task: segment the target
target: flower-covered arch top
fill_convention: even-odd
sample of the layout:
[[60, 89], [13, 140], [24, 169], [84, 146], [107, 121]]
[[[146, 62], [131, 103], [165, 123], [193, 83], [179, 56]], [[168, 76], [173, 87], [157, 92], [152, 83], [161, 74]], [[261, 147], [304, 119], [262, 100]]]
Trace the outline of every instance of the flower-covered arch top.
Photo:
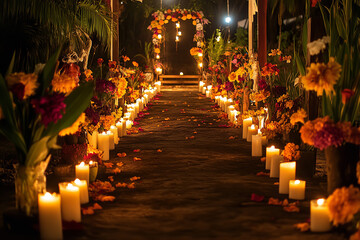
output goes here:
[[196, 11], [184, 9], [168, 9], [166, 10], [159, 10], [153, 13], [152, 16], [154, 19], [149, 26], [148, 29], [152, 31], [153, 35], [152, 36], [152, 40], [154, 47], [154, 55], [157, 60], [157, 65], [161, 65], [159, 61], [160, 57], [161, 45], [164, 41], [164, 36], [165, 24], [169, 23], [170, 21], [175, 23], [178, 31], [176, 42], [178, 39], [181, 35], [181, 32], [179, 31], [180, 25], [180, 20], [186, 21], [187, 20], [192, 20], [193, 25], [196, 27], [196, 32], [194, 36], [193, 41], [197, 43], [196, 47], [202, 49], [204, 46], [204, 34], [203, 25], [209, 23], [209, 20], [205, 18], [202, 11]]

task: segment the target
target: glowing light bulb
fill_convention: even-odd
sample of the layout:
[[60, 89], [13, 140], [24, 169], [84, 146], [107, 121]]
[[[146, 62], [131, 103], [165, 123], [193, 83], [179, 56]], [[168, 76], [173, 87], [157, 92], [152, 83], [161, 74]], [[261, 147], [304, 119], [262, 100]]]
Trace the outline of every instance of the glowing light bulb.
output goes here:
[[203, 67], [203, 63], [200, 63], [198, 64], [200, 69], [201, 68]]
[[181, 36], [182, 35], [181, 31], [178, 31], [178, 36]]
[[180, 23], [178, 21], [176, 24], [176, 28], [180, 28]]
[[177, 35], [175, 41], [178, 42], [179, 42], [179, 37]]
[[161, 39], [162, 37], [162, 35], [160, 34], [158, 34], [158, 39]]
[[198, 52], [198, 57], [202, 57], [203, 55], [204, 54], [200, 52], [199, 54]]

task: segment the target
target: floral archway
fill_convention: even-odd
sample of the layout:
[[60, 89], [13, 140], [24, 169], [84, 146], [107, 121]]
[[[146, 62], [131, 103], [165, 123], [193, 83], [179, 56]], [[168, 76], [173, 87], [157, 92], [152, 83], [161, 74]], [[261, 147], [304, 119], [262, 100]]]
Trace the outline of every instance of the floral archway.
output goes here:
[[[148, 28], [153, 33], [152, 38], [152, 42], [154, 46], [153, 55], [156, 60], [154, 66], [155, 70], [158, 74], [162, 74], [162, 67], [163, 65], [161, 61], [161, 49], [163, 48], [166, 37], [165, 30], [166, 30], [165, 25], [170, 22], [174, 22], [176, 27], [177, 34], [176, 35], [175, 41], [179, 42], [182, 34], [180, 20], [184, 21], [188, 20], [192, 20], [192, 24], [196, 27], [196, 32], [192, 41], [196, 42], [196, 47], [192, 48], [191, 55], [195, 56], [194, 55], [194, 50], [202, 56], [204, 45], [204, 33], [203, 26], [209, 23], [209, 20], [205, 18], [202, 11], [196, 11], [185, 9], [165, 9], [163, 10], [158, 10], [152, 14], [153, 19], [150, 24]], [[201, 57], [196, 60], [201, 61]], [[202, 68], [202, 62], [201, 65]]]

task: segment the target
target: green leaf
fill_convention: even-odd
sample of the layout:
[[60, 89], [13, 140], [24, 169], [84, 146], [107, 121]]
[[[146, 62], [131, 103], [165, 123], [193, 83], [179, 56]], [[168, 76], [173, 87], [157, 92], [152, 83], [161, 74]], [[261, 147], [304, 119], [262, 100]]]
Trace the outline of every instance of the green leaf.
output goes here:
[[306, 59], [307, 55], [307, 50], [308, 32], [307, 23], [307, 19], [305, 19], [302, 31], [302, 47], [303, 53]]
[[338, 31], [339, 36], [340, 36], [345, 40], [347, 40], [347, 36], [345, 28], [345, 25], [342, 18], [340, 17], [342, 16], [336, 15], [335, 18], [336, 22], [336, 26]]
[[328, 36], [330, 35], [330, 31], [329, 16], [329, 9], [324, 6], [321, 4], [319, 4], [323, 20], [326, 33], [327, 37]]
[[27, 154], [27, 150], [26, 146], [25, 141], [22, 135], [11, 126], [9, 126], [8, 122], [5, 120], [0, 120], [0, 133], [4, 136], [11, 142], [15, 145], [17, 149], [18, 149], [25, 155]]
[[33, 143], [30, 148], [29, 151], [26, 156], [26, 160], [25, 165], [28, 166], [35, 166], [41, 161], [45, 159], [49, 153], [49, 149], [47, 145], [50, 136], [45, 136], [47, 137], [44, 137], [40, 140], [36, 142]]
[[11, 127], [15, 127], [16, 125], [14, 111], [13, 107], [12, 98], [11, 98], [8, 90], [6, 84], [6, 82], [2, 75], [0, 73], [0, 94], [1, 98], [0, 105], [2, 109], [3, 114], [6, 120]]
[[295, 52], [295, 59], [297, 67], [298, 70], [301, 75], [304, 76], [306, 75], [306, 72], [304, 64], [301, 59], [299, 55]]
[[15, 52], [14, 52], [9, 65], [7, 72], [6, 71], [6, 76], [10, 74], [11, 73], [12, 73], [15, 61]]
[[53, 78], [57, 63], [61, 50], [62, 47], [59, 47], [57, 51], [53, 54], [47, 62], [39, 78], [39, 79], [43, 80], [41, 82], [40, 91], [41, 89], [41, 94], [43, 95], [48, 87], [49, 87], [51, 82]]
[[65, 113], [61, 119], [55, 124], [50, 124], [44, 134], [44, 136], [54, 136], [58, 134], [62, 130], [71, 126], [75, 122], [82, 112], [84, 112], [89, 105], [93, 94], [94, 82], [88, 82], [82, 85], [81, 85], [72, 91], [69, 96], [66, 97], [65, 102], [66, 106]]

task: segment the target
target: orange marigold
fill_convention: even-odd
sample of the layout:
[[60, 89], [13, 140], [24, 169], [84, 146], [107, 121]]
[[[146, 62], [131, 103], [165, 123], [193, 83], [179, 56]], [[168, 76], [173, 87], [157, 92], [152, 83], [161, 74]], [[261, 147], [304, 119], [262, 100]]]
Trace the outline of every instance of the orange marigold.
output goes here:
[[302, 108], [298, 110], [298, 111], [291, 115], [290, 119], [290, 123], [293, 125], [294, 125], [298, 122], [300, 122], [304, 124], [304, 120], [307, 116], [307, 115], [306, 111]]
[[293, 143], [288, 143], [285, 147], [283, 152], [282, 155], [284, 156], [284, 160], [287, 161], [295, 161], [300, 159], [300, 153], [299, 146]]
[[20, 83], [24, 85], [24, 99], [25, 99], [34, 94], [35, 94], [35, 90], [36, 90], [38, 86], [37, 79], [38, 76], [34, 73], [28, 74], [21, 72], [19, 73], [13, 73], [6, 76], [6, 80], [9, 88], [11, 88], [13, 85], [18, 84]]
[[354, 215], [359, 212], [360, 208], [360, 190], [352, 185], [348, 187], [344, 187], [336, 189], [327, 199], [327, 203], [330, 215], [330, 219], [333, 223], [334, 226], [338, 226], [340, 224], [344, 224], [349, 222], [353, 219]]

